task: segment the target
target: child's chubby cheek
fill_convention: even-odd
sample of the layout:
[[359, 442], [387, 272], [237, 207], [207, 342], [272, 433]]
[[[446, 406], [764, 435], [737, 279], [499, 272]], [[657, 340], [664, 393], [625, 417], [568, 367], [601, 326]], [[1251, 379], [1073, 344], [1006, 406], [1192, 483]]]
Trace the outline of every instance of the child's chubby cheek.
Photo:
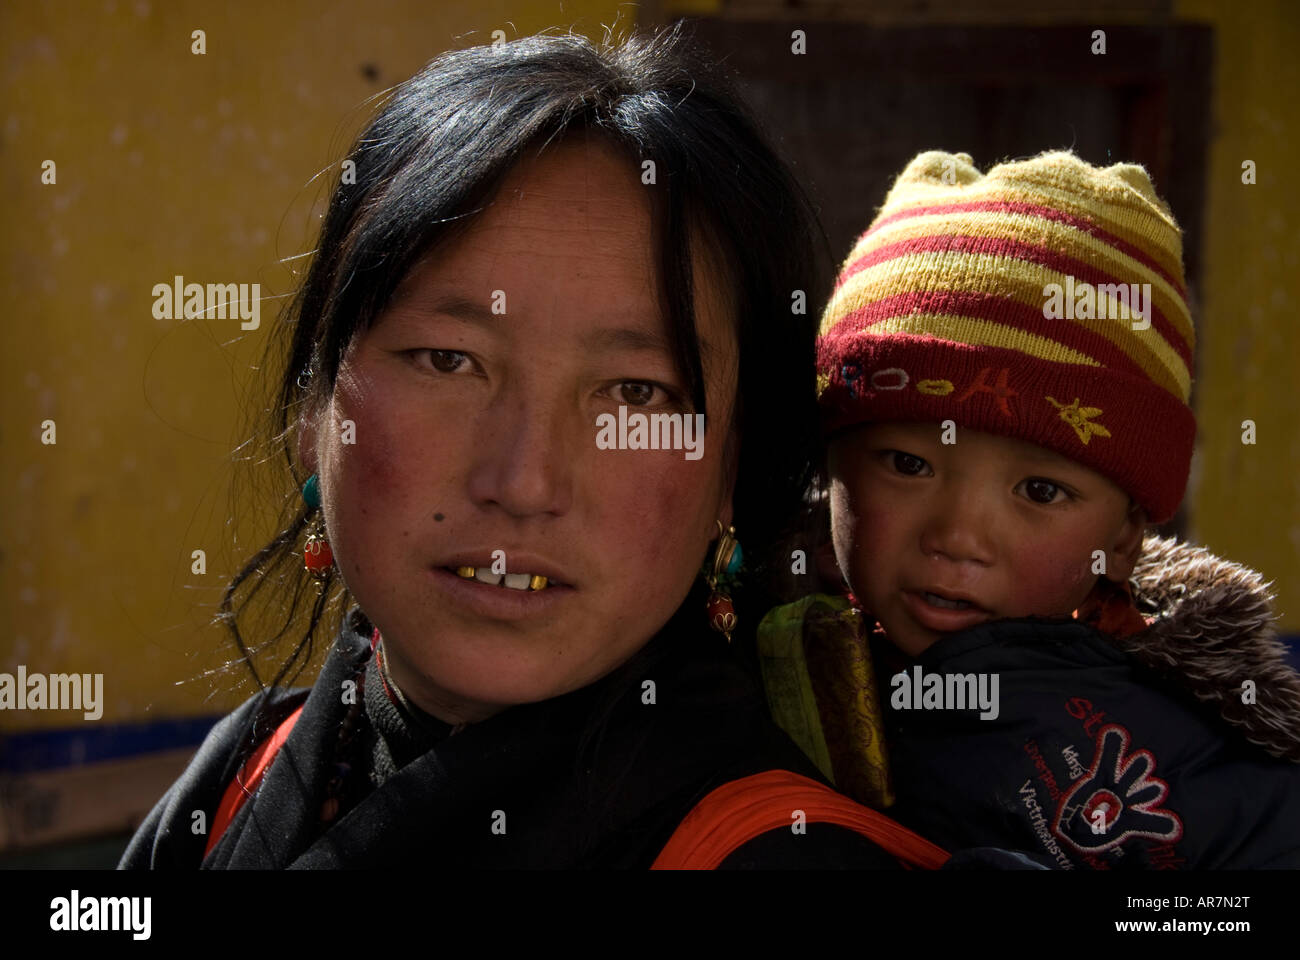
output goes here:
[[833, 477], [830, 484], [830, 506], [832, 537], [836, 557], [841, 569], [856, 590], [862, 589], [861, 576], [874, 563], [879, 563], [881, 555], [897, 537], [894, 527], [897, 522], [897, 514], [846, 484], [839, 477]]
[[870, 575], [883, 573], [885, 565], [881, 563], [881, 546], [886, 540], [880, 524], [888, 520], [874, 512], [868, 511], [861, 514], [853, 515], [851, 519], [838, 525], [838, 531], [835, 536], [836, 555], [848, 581], [855, 591], [863, 591]]
[[1097, 576], [1091, 572], [1091, 556], [1087, 554], [1075, 558], [1056, 551], [1028, 552], [1017, 557], [1009, 582], [1012, 591], [1004, 617], [1036, 616], [1053, 617], [1068, 617], [1079, 607], [1097, 581]]

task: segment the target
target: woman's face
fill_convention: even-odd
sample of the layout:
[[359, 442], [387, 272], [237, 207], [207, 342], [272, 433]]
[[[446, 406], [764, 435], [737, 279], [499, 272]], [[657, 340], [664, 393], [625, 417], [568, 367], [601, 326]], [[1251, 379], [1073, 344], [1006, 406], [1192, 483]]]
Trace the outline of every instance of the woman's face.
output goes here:
[[[688, 459], [683, 449], [602, 449], [597, 443], [600, 414], [688, 414], [689, 388], [672, 363], [654, 263], [648, 190], [630, 161], [596, 141], [556, 145], [512, 170], [496, 199], [457, 239], [413, 267], [384, 313], [346, 351], [328, 407], [301, 423], [300, 454], [307, 469], [320, 473], [324, 514], [336, 564], [353, 596], [380, 630], [392, 678], [418, 706], [448, 722], [473, 722], [513, 704], [548, 699], [590, 684], [626, 660], [665, 624], [691, 588], [717, 527], [732, 520], [727, 441], [737, 380], [737, 348], [732, 317], [706, 259], [695, 256], [697, 321], [710, 416], [699, 459]], [[545, 575], [553, 585], [535, 592], [461, 578], [457, 567], [494, 568], [512, 574]]]

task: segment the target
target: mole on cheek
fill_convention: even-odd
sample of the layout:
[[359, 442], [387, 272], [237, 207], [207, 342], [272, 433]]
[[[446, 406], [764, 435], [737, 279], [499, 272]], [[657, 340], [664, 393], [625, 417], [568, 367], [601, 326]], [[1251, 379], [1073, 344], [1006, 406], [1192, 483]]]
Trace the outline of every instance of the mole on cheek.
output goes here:
[[442, 522], [445, 518], [442, 513], [435, 513], [434, 518], [436, 522]]

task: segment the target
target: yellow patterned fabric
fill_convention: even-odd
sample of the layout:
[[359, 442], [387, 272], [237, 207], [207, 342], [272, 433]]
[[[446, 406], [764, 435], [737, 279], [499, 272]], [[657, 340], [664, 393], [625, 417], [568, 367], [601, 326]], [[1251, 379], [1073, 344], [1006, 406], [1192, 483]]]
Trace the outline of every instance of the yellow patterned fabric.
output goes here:
[[863, 804], [879, 809], [893, 805], [894, 799], [889, 779], [886, 746], [876, 677], [859, 612], [853, 609], [846, 598], [819, 594], [770, 610], [758, 627], [757, 644], [764, 685], [772, 717], [841, 792]]

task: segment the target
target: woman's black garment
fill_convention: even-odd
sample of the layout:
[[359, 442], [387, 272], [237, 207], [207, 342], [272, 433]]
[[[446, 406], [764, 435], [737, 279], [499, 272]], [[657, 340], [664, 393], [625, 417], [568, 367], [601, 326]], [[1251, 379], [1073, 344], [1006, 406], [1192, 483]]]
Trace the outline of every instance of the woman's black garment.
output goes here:
[[[258, 724], [258, 741], [305, 699], [304, 710], [255, 794], [242, 807], [208, 858], [202, 856], [208, 837], [191, 829], [199, 810], [210, 825], [223, 792], [249, 751], [247, 729], [260, 698], [251, 699], [214, 728], [183, 775], [152, 810], [122, 856], [121, 868], [300, 869], [390, 867], [413, 863], [492, 868], [648, 868], [687, 813], [711, 790], [728, 781], [771, 769], [786, 769], [826, 782], [787, 736], [771, 722], [759, 687], [711, 633], [677, 618], [629, 662], [590, 686], [541, 703], [520, 705], [456, 731], [424, 713], [407, 714], [383, 691], [371, 653], [370, 626], [357, 608], [348, 617], [313, 688], [275, 693]], [[811, 824], [802, 835], [785, 826], [747, 842], [724, 861], [723, 868], [898, 868], [898, 861], [852, 830], [830, 824]], [[339, 729], [357, 697], [364, 698], [360, 724], [341, 751]], [[333, 820], [322, 824], [331, 779], [342, 784]]]

